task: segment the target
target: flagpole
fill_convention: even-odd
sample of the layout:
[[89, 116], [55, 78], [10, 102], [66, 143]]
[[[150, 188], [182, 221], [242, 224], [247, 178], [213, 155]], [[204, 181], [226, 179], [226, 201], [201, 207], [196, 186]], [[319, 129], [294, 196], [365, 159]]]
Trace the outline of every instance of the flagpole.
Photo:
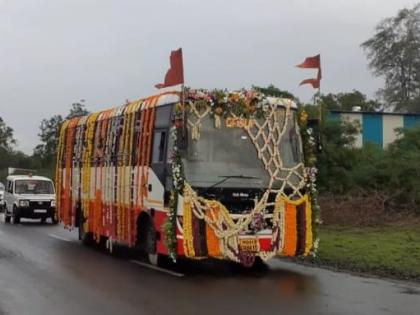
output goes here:
[[320, 96], [321, 90], [320, 85], [319, 87], [316, 94], [317, 95], [316, 97], [316, 101], [318, 106], [319, 122], [323, 121], [322, 120], [322, 105], [320, 101]]
[[[318, 106], [317, 111], [318, 109], [318, 124], [320, 128], [322, 117], [322, 103], [320, 98], [321, 92], [321, 87], [320, 82], [322, 77], [321, 70], [321, 63], [320, 54], [310, 57], [306, 57], [303, 63], [297, 65], [297, 67], [302, 68], [318, 69], [317, 77], [303, 80], [299, 85], [307, 84], [311, 84], [313, 88], [317, 90], [314, 96], [313, 102], [315, 107]], [[319, 135], [320, 137], [320, 132]]]
[[317, 93], [318, 111], [319, 117], [318, 126], [317, 137], [318, 143], [318, 147], [319, 153], [322, 149], [321, 138], [321, 131], [322, 113], [322, 103], [320, 97], [321, 90], [321, 86], [320, 83], [318, 89]]
[[184, 83], [182, 83], [181, 88], [181, 105], [184, 105], [185, 96], [185, 92], [184, 90], [185, 88]]
[[185, 88], [184, 83], [182, 83], [181, 88], [182, 89], [181, 92], [181, 104], [183, 112], [182, 115], [182, 123], [184, 129], [185, 127], [185, 114], [186, 116], [185, 108]]

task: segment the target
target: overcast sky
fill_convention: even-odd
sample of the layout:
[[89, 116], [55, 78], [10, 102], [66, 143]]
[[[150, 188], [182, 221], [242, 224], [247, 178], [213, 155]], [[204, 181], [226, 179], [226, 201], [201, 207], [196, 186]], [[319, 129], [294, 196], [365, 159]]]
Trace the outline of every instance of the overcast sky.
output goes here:
[[168, 67], [168, 59], [171, 49], [183, 47], [186, 85], [195, 87], [236, 89], [253, 85], [265, 86], [272, 83], [282, 89], [290, 91], [305, 101], [311, 98], [313, 91], [309, 86], [297, 87], [300, 80], [314, 76], [314, 71], [295, 68], [306, 56], [321, 53], [323, 71], [322, 92], [341, 92], [357, 89], [370, 96], [381, 86], [381, 80], [373, 78], [367, 68], [367, 60], [359, 45], [373, 34], [374, 27], [382, 18], [395, 15], [400, 8], [413, 5], [416, 1], [400, 0], [252, 0], [231, 1], [225, 0], [151, 0], [147, 1], [109, 0], [0, 0], [0, 116], [14, 129], [20, 150], [30, 154], [38, 141], [37, 135], [41, 119], [57, 114], [66, 115], [72, 103], [85, 98], [88, 110], [95, 111], [122, 104], [127, 99], [132, 100], [155, 93], [154, 83], [161, 82]]

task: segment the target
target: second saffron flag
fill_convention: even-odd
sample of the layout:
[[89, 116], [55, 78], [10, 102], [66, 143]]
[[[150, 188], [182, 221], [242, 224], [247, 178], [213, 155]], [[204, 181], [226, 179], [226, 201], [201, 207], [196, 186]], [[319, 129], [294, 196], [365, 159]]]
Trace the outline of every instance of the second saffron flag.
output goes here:
[[164, 83], [160, 83], [155, 85], [155, 87], [160, 89], [161, 88], [172, 86], [184, 83], [183, 64], [182, 52], [182, 48], [179, 48], [179, 49], [171, 52], [170, 59], [170, 67], [165, 76], [165, 78]]
[[319, 88], [320, 86], [320, 81], [322, 77], [321, 72], [321, 67], [320, 54], [314, 56], [305, 58], [304, 62], [296, 66], [302, 68], [318, 69], [317, 77], [303, 80], [299, 85], [310, 84], [311, 84], [313, 88]]

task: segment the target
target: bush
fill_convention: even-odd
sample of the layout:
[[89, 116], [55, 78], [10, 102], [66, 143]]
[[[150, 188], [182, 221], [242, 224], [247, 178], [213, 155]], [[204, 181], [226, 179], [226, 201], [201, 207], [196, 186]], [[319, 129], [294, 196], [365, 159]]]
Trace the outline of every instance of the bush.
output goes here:
[[[331, 202], [336, 203], [336, 198], [332, 198], [333, 194], [343, 197], [340, 203], [342, 207], [352, 207], [352, 196], [356, 196], [361, 207], [360, 211], [375, 212], [379, 210], [386, 212], [405, 212], [420, 215], [420, 127], [400, 131], [401, 135], [400, 139], [391, 144], [388, 149], [384, 150], [375, 144], [367, 145], [362, 148], [353, 148], [352, 143], [352, 138], [354, 134], [352, 127], [340, 122], [326, 122], [322, 129], [323, 151], [319, 156], [319, 175], [318, 182], [321, 195], [330, 196]], [[378, 207], [381, 209], [368, 209], [368, 207]], [[371, 196], [376, 196], [372, 200]], [[378, 196], [382, 196], [378, 201]]]

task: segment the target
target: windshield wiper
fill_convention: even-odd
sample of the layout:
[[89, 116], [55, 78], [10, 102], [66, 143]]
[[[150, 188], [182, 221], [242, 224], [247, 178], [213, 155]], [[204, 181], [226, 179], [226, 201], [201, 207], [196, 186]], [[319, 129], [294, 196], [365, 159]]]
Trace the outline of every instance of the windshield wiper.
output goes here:
[[234, 178], [239, 179], [261, 179], [258, 177], [251, 176], [239, 175], [228, 175], [224, 176], [217, 176], [222, 178], [224, 178], [204, 190], [206, 191], [209, 189], [214, 188], [214, 187], [219, 185], [230, 179]]

